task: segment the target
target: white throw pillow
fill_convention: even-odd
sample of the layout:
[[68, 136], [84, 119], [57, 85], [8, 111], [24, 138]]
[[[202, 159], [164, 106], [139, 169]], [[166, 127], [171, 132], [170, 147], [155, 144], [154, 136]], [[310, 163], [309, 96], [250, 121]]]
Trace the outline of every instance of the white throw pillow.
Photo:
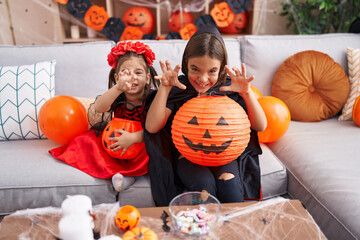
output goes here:
[[34, 139], [47, 137], [42, 133], [38, 124], [38, 114], [42, 105], [49, 99], [55, 95], [55, 77], [54, 79], [56, 60], [51, 60], [53, 61], [42, 62], [30, 65], [16, 66], [0, 66], [0, 140]]
[[349, 73], [350, 86], [350, 90], [349, 95], [346, 102], [343, 107], [341, 116], [339, 116], [338, 121], [352, 120], [352, 112], [354, 103], [357, 97], [360, 96], [360, 49], [352, 48], [347, 48], [348, 69]]

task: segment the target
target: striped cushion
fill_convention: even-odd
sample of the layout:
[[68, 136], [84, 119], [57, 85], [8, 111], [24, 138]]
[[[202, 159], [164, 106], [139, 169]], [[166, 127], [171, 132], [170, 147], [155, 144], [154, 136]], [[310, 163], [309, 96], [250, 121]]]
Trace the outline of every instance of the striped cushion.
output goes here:
[[346, 102], [343, 107], [341, 116], [339, 116], [338, 121], [352, 120], [352, 113], [353, 105], [356, 99], [360, 94], [360, 49], [351, 48], [347, 48], [348, 67], [350, 84], [350, 92]]
[[16, 66], [0, 66], [0, 140], [34, 139], [35, 138], [46, 138], [43, 133], [42, 133], [38, 124], [38, 113], [42, 105], [55, 94], [55, 82], [54, 77], [56, 60], [46, 62], [42, 62], [30, 65]]

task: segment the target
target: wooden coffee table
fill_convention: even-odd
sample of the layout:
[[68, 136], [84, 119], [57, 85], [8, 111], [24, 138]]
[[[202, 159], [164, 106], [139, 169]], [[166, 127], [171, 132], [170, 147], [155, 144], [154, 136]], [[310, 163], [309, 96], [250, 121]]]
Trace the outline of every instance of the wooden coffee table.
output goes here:
[[[218, 224], [206, 239], [300, 239], [326, 239], [326, 238], [314, 221], [298, 200], [290, 200], [279, 198], [257, 202], [253, 202], [222, 204], [221, 216]], [[4, 218], [0, 225], [0, 240], [17, 239], [21, 237], [25, 239], [46, 239], [53, 240], [58, 237], [58, 223], [61, 217], [61, 209], [49, 207], [49, 208], [32, 209], [19, 211]], [[167, 225], [171, 227], [170, 233], [163, 230], [163, 222], [160, 218], [164, 211], [169, 212], [167, 207], [153, 207], [151, 208], [139, 208], [141, 216], [139, 226], [148, 227], [155, 231], [160, 239], [184, 239], [184, 234], [175, 231], [169, 216]], [[103, 204], [94, 206], [95, 220], [95, 231], [104, 236], [113, 234], [121, 237], [124, 233], [116, 227], [114, 221], [115, 214], [120, 207], [119, 204]]]

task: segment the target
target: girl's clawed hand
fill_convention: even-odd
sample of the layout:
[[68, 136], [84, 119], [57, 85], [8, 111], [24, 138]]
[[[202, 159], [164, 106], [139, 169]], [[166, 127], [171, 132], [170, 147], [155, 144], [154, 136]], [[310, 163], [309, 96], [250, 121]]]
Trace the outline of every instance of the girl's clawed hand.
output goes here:
[[109, 138], [109, 141], [113, 141], [116, 142], [107, 147], [111, 149], [111, 151], [117, 151], [122, 149], [122, 151], [121, 155], [123, 155], [130, 146], [134, 143], [132, 133], [126, 131], [121, 129], [116, 129], [115, 131], [121, 134], [121, 135], [122, 136]]
[[117, 76], [116, 77], [116, 88], [121, 91], [124, 92], [125, 92], [131, 89], [132, 84], [134, 80], [135, 75], [133, 71], [131, 69], [130, 71], [126, 69], [126, 70], [119, 72]]
[[181, 66], [177, 64], [173, 70], [170, 63], [168, 60], [166, 60], [164, 65], [164, 62], [160, 60], [160, 66], [162, 70], [163, 74], [156, 76], [155, 75], [155, 79], [161, 80], [161, 84], [165, 86], [170, 87], [175, 86], [181, 89], [186, 89], [186, 86], [179, 82], [178, 78], [178, 74], [181, 68]]
[[239, 69], [235, 67], [231, 69], [227, 66], [225, 66], [225, 68], [227, 72], [231, 79], [231, 85], [229, 86], [224, 86], [219, 89], [222, 91], [231, 91], [240, 93], [248, 93], [250, 90], [250, 82], [254, 79], [254, 75], [249, 78], [246, 77], [246, 68], [244, 63], [242, 64], [241, 65], [242, 69], [241, 73]]

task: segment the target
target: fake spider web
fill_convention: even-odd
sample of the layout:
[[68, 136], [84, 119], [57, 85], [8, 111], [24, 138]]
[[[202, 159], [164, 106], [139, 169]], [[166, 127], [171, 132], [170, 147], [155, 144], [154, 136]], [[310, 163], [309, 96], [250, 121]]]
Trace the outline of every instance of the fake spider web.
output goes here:
[[[236, 207], [232, 204], [228, 205], [222, 205], [221, 213], [217, 224], [212, 229], [212, 230], [204, 239], [260, 239], [264, 240], [271, 239], [327, 239], [298, 200], [290, 200], [278, 197], [269, 200], [252, 203], [245, 203], [243, 207]], [[59, 238], [58, 223], [62, 216], [61, 208], [47, 207], [48, 208], [32, 209], [18, 211], [4, 219], [0, 226], [0, 239], [17, 239], [21, 240], [36, 239], [52, 240]], [[93, 211], [96, 217], [95, 222], [95, 233], [100, 237], [114, 235], [122, 238], [123, 232], [117, 228], [114, 221], [116, 213], [120, 207], [119, 203], [112, 204], [101, 204], [93, 207]], [[160, 239], [187, 239], [186, 235], [178, 231], [176, 231], [169, 216], [167, 225], [171, 228], [169, 232], [164, 232], [163, 227], [164, 223], [159, 212], [158, 216], [149, 216], [142, 214], [138, 227], [147, 227], [155, 231]], [[169, 208], [164, 208], [167, 213]], [[141, 212], [147, 208], [139, 210]]]

